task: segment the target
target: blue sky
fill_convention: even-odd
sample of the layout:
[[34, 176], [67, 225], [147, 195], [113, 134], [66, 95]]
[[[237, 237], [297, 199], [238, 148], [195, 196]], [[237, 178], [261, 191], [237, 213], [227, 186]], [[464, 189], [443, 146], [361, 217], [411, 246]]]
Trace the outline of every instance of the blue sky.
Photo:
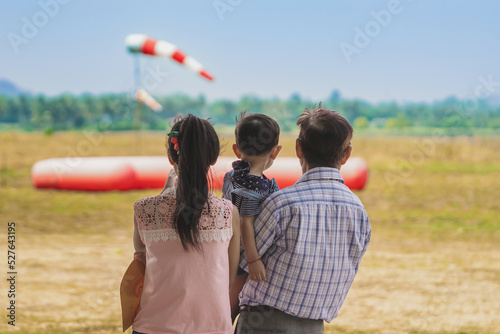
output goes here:
[[[0, 76], [31, 92], [54, 95], [66, 92], [77, 94], [84, 92], [99, 93], [128, 91], [133, 84], [133, 57], [125, 51], [124, 41], [126, 34], [142, 33], [171, 42], [203, 64], [215, 77], [215, 82], [208, 82], [170, 60], [146, 57], [141, 58], [141, 67], [168, 73], [150, 93], [161, 95], [182, 92], [192, 95], [203, 94], [210, 100], [221, 98], [236, 99], [245, 94], [285, 98], [296, 92], [314, 100], [326, 99], [334, 89], [339, 89], [344, 97], [357, 97], [372, 101], [430, 101], [452, 95], [463, 97], [471, 96], [479, 82], [477, 77], [491, 75], [494, 81], [500, 81], [500, 1], [433, 1], [429, 0], [349, 1], [316, 0], [306, 1], [276, 0], [151, 0], [147, 1], [113, 0], [100, 1], [90, 0], [25, 0], [21, 1], [2, 1], [0, 5]], [[57, 3], [59, 8], [51, 7], [55, 14], [43, 23], [42, 4]], [[37, 32], [23, 35], [24, 19], [33, 24], [37, 18], [40, 25]], [[356, 47], [357, 51], [346, 58], [340, 45]], [[382, 25], [377, 22], [372, 13], [389, 13]], [[13, 48], [13, 35], [26, 39]], [[219, 14], [214, 5], [224, 6], [228, 10]], [[359, 30], [368, 38], [359, 38]]]

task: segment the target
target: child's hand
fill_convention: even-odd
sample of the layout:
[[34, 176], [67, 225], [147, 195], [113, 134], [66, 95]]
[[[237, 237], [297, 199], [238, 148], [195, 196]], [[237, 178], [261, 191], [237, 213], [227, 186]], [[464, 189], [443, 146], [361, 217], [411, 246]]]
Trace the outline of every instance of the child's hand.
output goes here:
[[266, 277], [265, 268], [261, 260], [254, 262], [249, 265], [249, 279], [257, 282], [266, 280]]

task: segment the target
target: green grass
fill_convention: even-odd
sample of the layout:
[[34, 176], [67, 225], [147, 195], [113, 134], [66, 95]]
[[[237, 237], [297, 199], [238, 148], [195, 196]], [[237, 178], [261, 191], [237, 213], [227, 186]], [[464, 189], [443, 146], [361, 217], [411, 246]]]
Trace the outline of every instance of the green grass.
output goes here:
[[[406, 324], [405, 314], [412, 314], [413, 310], [399, 311], [405, 308], [385, 294], [395, 290], [398, 294], [415, 293], [407, 300], [410, 306], [416, 297], [429, 298], [420, 302], [423, 308], [441, 291], [443, 282], [434, 280], [436, 276], [444, 277], [452, 264], [459, 270], [461, 284], [471, 284], [466, 288], [456, 287], [461, 297], [479, 283], [484, 284], [483, 300], [491, 297], [489, 290], [500, 285], [497, 248], [500, 241], [500, 161], [498, 153], [500, 138], [493, 137], [455, 138], [442, 139], [430, 149], [422, 151], [426, 138], [406, 138], [358, 136], [353, 139], [354, 156], [361, 156], [369, 163], [370, 175], [366, 190], [356, 192], [365, 206], [373, 228], [372, 243], [362, 263], [360, 270], [340, 316], [326, 327], [325, 333], [377, 333], [392, 329], [396, 332], [415, 333], [471, 334], [500, 332], [492, 319], [487, 316], [475, 326], [465, 324], [448, 331], [414, 328], [409, 325], [394, 329], [393, 322]], [[131, 243], [133, 203], [140, 198], [156, 194], [157, 190], [121, 192], [72, 192], [33, 189], [30, 179], [30, 168], [36, 161], [52, 157], [64, 157], [68, 155], [67, 147], [74, 148], [85, 138], [82, 132], [54, 133], [51, 137], [36, 133], [0, 132], [0, 159], [6, 159], [5, 169], [0, 160], [0, 213], [4, 220], [18, 222], [19, 249], [24, 280], [19, 288], [22, 294], [18, 333], [116, 333], [120, 331], [120, 318], [118, 302], [112, 298], [95, 309], [101, 313], [88, 317], [84, 306], [101, 295], [117, 294], [117, 283], [133, 252]], [[132, 133], [104, 133], [100, 144], [93, 147], [88, 156], [124, 155], [164, 155], [164, 133], [149, 132], [139, 135]], [[283, 147], [282, 156], [294, 156], [295, 134], [284, 134], [280, 140]], [[470, 310], [480, 290], [465, 299], [456, 300], [456, 304], [482, 317], [481, 308]], [[365, 298], [367, 303], [382, 301], [391, 312], [381, 314], [372, 313], [378, 306], [364, 306]], [[407, 168], [412, 152], [423, 151], [423, 159]], [[229, 132], [223, 141], [226, 155], [231, 155], [232, 138]], [[375, 329], [352, 330], [361, 327], [365, 318], [378, 324]], [[426, 285], [411, 283], [417, 275], [425, 275]], [[348, 316], [359, 319], [360, 323], [347, 323]], [[61, 298], [68, 298], [67, 302], [56, 303]], [[444, 314], [437, 322], [448, 320]], [[395, 181], [388, 181], [386, 175], [391, 175]], [[377, 296], [373, 287], [383, 292]], [[474, 252], [481, 252], [477, 259], [473, 256]], [[46, 258], [39, 258], [38, 253], [45, 254]], [[408, 255], [411, 261], [401, 256]]]

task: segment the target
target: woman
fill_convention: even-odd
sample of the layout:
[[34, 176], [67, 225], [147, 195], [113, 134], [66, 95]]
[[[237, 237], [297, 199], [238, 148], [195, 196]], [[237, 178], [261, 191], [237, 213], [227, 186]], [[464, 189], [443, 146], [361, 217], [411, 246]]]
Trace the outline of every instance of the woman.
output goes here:
[[134, 243], [136, 251], [135, 257], [142, 260], [146, 265], [144, 283], [139, 312], [135, 318], [133, 325], [134, 333], [158, 334], [162, 333], [217, 333], [226, 334], [233, 333], [229, 300], [229, 289], [235, 277], [239, 258], [240, 240], [238, 215], [232, 215], [233, 207], [230, 201], [218, 198], [209, 192], [208, 174], [211, 165], [215, 164], [220, 152], [218, 136], [210, 123], [190, 114], [176, 122], [168, 136], [166, 147], [169, 160], [177, 175], [177, 186], [165, 189], [160, 195], [141, 199], [134, 204], [135, 218]]

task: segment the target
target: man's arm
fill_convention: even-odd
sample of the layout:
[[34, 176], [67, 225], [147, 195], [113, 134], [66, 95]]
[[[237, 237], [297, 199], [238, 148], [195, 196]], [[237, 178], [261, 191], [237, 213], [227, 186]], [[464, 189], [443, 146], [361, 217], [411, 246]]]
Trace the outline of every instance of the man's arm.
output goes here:
[[364, 218], [365, 233], [364, 246], [362, 251], [362, 255], [365, 253], [370, 242], [371, 238], [371, 226], [367, 214]]

